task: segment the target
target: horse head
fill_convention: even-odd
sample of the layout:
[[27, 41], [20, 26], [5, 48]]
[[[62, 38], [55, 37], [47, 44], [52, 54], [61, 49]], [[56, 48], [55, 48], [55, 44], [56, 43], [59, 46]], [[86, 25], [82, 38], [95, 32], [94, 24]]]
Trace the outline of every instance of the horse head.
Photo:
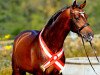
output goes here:
[[71, 21], [71, 31], [78, 33], [79, 35], [87, 41], [90, 42], [93, 38], [93, 32], [89, 25], [88, 21], [87, 20], [88, 16], [87, 18], [87, 15], [83, 9], [84, 8], [86, 4], [86, 0], [85, 0], [83, 4], [78, 5], [76, 0], [73, 2], [73, 4], [70, 9]]

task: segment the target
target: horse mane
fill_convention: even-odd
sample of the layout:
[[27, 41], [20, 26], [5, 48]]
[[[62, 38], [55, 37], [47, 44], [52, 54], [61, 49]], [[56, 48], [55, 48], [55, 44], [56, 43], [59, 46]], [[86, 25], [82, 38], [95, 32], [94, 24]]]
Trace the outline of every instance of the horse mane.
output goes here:
[[69, 8], [69, 7], [66, 6], [56, 12], [49, 20], [47, 23], [47, 26], [53, 25], [52, 24], [63, 11]]

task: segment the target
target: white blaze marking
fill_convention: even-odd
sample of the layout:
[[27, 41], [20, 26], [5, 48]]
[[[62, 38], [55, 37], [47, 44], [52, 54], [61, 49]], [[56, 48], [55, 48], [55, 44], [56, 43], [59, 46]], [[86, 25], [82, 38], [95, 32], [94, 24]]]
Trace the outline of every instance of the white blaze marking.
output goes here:
[[76, 11], [75, 12], [80, 14], [84, 17], [85, 17], [84, 14], [86, 12], [82, 12]]
[[78, 12], [84, 17], [85, 17], [84, 14], [84, 12]]

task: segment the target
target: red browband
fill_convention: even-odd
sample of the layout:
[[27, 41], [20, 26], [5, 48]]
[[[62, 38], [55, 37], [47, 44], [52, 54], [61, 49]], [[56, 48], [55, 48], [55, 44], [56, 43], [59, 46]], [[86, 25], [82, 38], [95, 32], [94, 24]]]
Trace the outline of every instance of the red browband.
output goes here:
[[61, 50], [55, 54], [52, 53], [50, 49], [49, 49], [44, 41], [41, 36], [43, 30], [42, 30], [39, 35], [39, 41], [41, 48], [42, 52], [49, 58], [48, 61], [45, 62], [41, 67], [43, 70], [44, 72], [45, 70], [46, 69], [52, 65], [54, 65], [54, 66], [57, 70], [62, 71], [64, 68], [64, 63], [60, 60], [59, 60], [63, 55], [64, 52], [63, 49], [59, 49]]

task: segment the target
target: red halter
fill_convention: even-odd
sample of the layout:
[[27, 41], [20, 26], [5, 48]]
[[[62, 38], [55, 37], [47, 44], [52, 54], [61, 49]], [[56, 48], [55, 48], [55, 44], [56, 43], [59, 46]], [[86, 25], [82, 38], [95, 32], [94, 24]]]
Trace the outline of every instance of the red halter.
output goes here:
[[41, 67], [44, 72], [45, 70], [46, 69], [52, 65], [54, 65], [55, 68], [60, 71], [63, 70], [64, 66], [64, 63], [60, 60], [59, 60], [63, 55], [64, 52], [62, 48], [61, 47], [60, 51], [54, 54], [52, 52], [47, 46], [43, 39], [42, 39], [41, 35], [43, 31], [44, 30], [42, 30], [39, 35], [39, 41], [41, 48], [42, 52], [49, 58], [48, 61], [45, 62]]

